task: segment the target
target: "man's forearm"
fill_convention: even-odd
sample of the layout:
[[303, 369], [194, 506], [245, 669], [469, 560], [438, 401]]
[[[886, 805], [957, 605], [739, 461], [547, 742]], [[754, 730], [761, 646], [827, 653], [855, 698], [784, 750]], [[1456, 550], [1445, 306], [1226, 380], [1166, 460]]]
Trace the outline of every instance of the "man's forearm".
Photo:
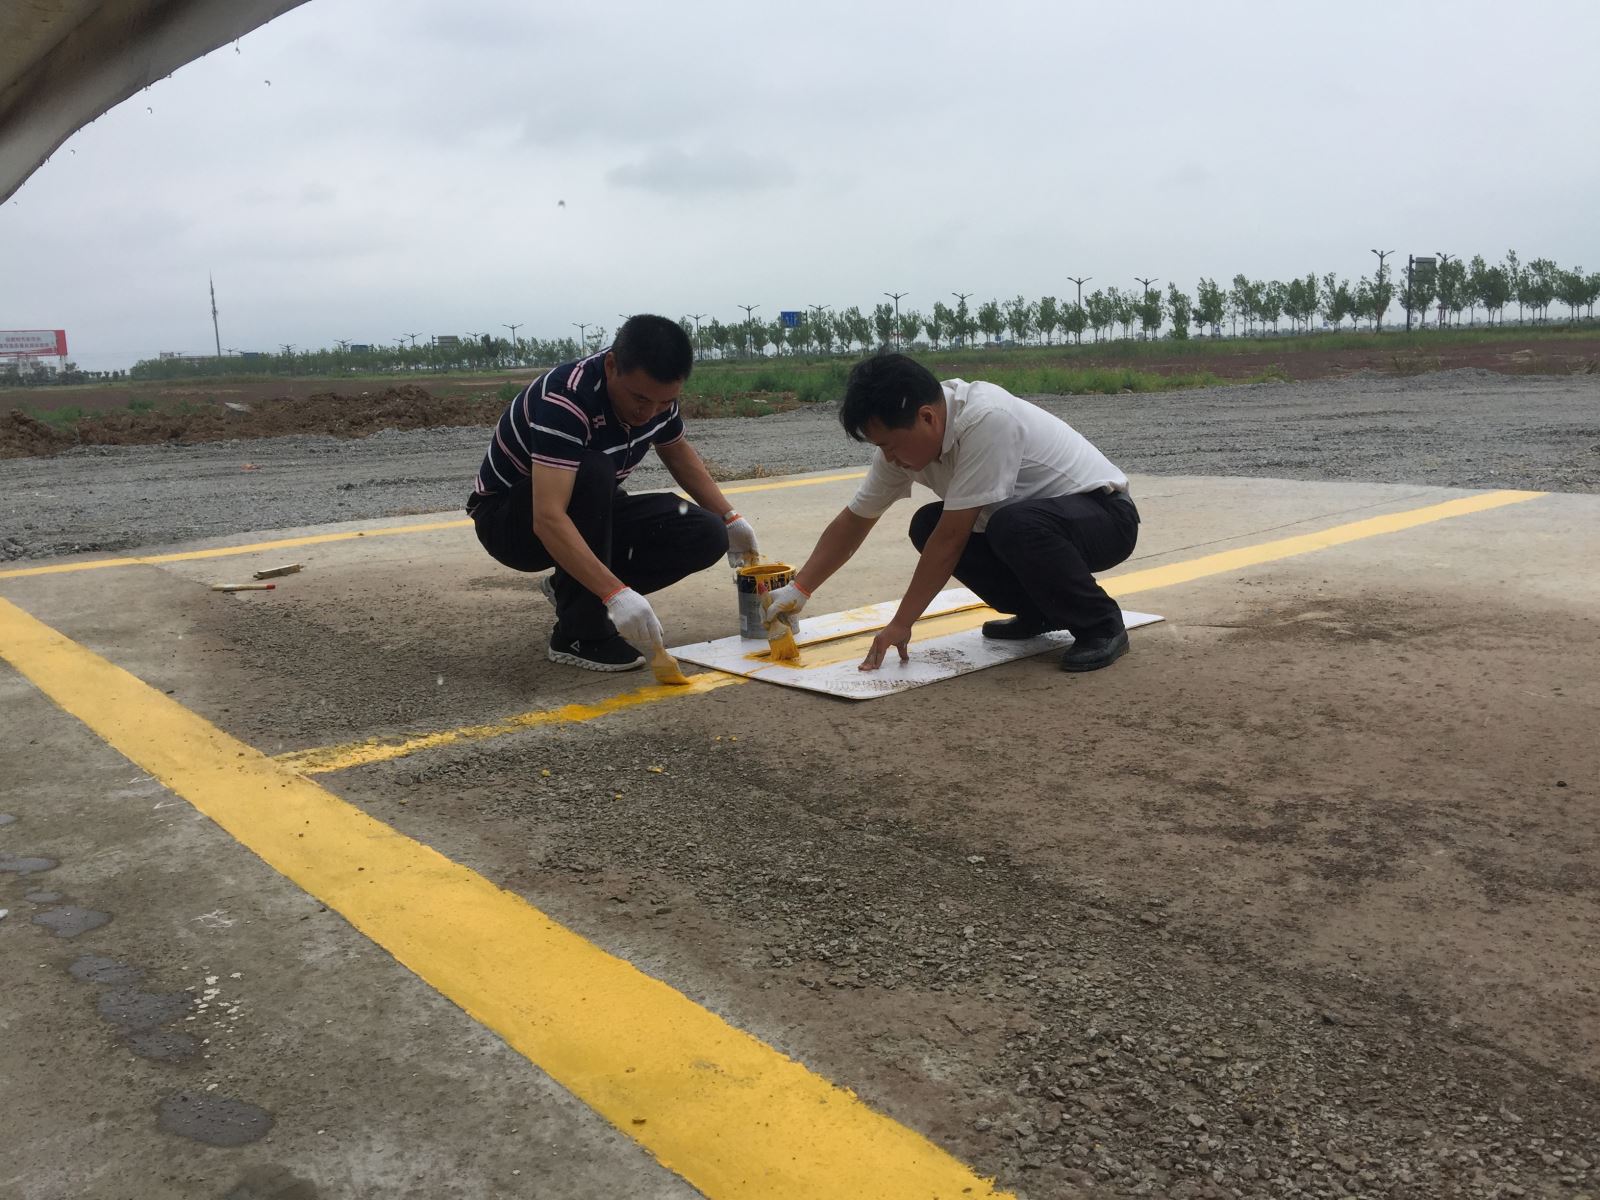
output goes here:
[[924, 548], [894, 619], [896, 623], [909, 626], [915, 623], [950, 579], [970, 536], [970, 531], [940, 526], [936, 528]]
[[841, 511], [826, 528], [804, 565], [796, 575], [795, 582], [806, 594], [810, 595], [847, 562], [859, 548], [875, 524], [875, 519], [860, 517], [847, 508]]
[[566, 512], [555, 514], [535, 514], [534, 533], [558, 566], [596, 596], [603, 599], [625, 586], [599, 559], [585, 541]]
[[717, 483], [713, 480], [696, 450], [686, 442], [681, 442], [677, 453], [663, 454], [658, 447], [657, 452], [676, 482], [685, 490], [696, 504], [723, 517], [733, 508]]

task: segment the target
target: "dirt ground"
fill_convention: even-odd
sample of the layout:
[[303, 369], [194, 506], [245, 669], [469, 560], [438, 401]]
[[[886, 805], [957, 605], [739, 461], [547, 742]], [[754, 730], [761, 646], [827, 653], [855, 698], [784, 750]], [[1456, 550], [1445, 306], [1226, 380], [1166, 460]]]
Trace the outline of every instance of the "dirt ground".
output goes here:
[[[1165, 615], [1112, 670], [1072, 679], [1034, 658], [862, 706], [758, 684], [438, 749], [320, 777], [337, 795], [491, 880], [910, 1125], [1025, 1198], [1594, 1198], [1600, 1173], [1600, 682], [1594, 567], [1600, 559], [1600, 499], [1574, 491], [1154, 590], [1127, 603]], [[0, 1096], [18, 1127], [20, 1195], [33, 1200], [71, 1132], [110, 1146], [117, 1176], [58, 1192], [76, 1197], [223, 1196], [244, 1170], [292, 1169], [312, 1197], [350, 1195], [403, 1159], [384, 1195], [556, 1197], [600, 1152], [553, 1136], [526, 1149], [515, 1055], [379, 954], [203, 822], [168, 826], [185, 807], [157, 787], [124, 804], [125, 765], [89, 775], [79, 728], [0, 670], [13, 725], [0, 764], [15, 783], [0, 853], [58, 858], [48, 886], [117, 920], [68, 944], [26, 926], [41, 879], [0, 876], [0, 973], [36, 981], [1, 1000]], [[612, 695], [638, 682], [581, 677], [542, 658], [551, 612], [528, 581], [487, 561], [466, 528], [296, 549], [308, 567], [270, 595], [218, 596], [204, 586], [285, 554], [0, 578], [0, 593], [266, 753], [445, 730]], [[1216, 473], [1139, 473], [1139, 570], [1459, 497], [1442, 479], [1495, 488], [1508, 466], [1467, 428], [1492, 411], [1516, 415], [1491, 438], [1530, 472], [1599, 452], [1588, 398], [1563, 381], [1481, 382], [1466, 387], [1334, 384], [1261, 389], [1248, 415], [1217, 397], [1198, 428], [1131, 416], [1123, 430], [1149, 462], [1244, 449], [1270, 465], [1303, 455], [1306, 475], [1382, 469], [1383, 453], [1420, 455], [1390, 484], [1224, 477]], [[83, 998], [48, 990], [84, 952], [148, 964], [165, 989], [204, 988], [188, 965], [229, 960], [245, 1015], [209, 1064], [130, 1067]], [[160, 1089], [211, 1081], [275, 1114], [273, 1137], [221, 1156], [155, 1130], [148, 1114]], [[738, 502], [774, 553], [800, 551], [851, 492], [848, 480], [743, 493]], [[913, 564], [900, 511], [816, 604], [828, 612], [895, 594]], [[720, 568], [663, 592], [659, 608], [675, 642], [727, 633], [729, 585]], [[151, 450], [93, 459], [100, 473], [152, 495]], [[189, 476], [162, 506], [211, 509], [217, 482]], [[216, 905], [238, 923], [212, 940], [192, 916]], [[597, 1176], [571, 1195], [654, 1196]], [[108, 530], [131, 492], [91, 495]], [[508, 1148], [535, 1156], [541, 1170], [511, 1181]], [[177, 478], [196, 448], [163, 456], [159, 473]], [[253, 530], [249, 504], [228, 516], [237, 535]], [[1424, 457], [1441, 479], [1409, 478]]]
[[[249, 380], [196, 383], [104, 385], [63, 389], [16, 389], [0, 396], [0, 458], [53, 455], [74, 446], [188, 444], [305, 434], [357, 439], [385, 429], [406, 430], [492, 424], [505, 405], [497, 393], [508, 381], [523, 382], [525, 375], [504, 373], [482, 376], [428, 377], [424, 383], [374, 382], [333, 388], [328, 380]], [[1365, 372], [1403, 377], [1459, 369], [1478, 369], [1513, 375], [1589, 373], [1600, 363], [1600, 337], [1470, 345], [1442, 344], [1435, 352], [1381, 348], [1328, 350], [1300, 341], [1272, 342], [1235, 353], [1198, 355], [1177, 350], [1152, 356], [1130, 356], [1112, 344], [1073, 357], [1077, 367], [1128, 367], [1163, 375], [1205, 370], [1223, 379], [1252, 379], [1267, 374], [1291, 381], [1338, 379]], [[48, 423], [22, 410], [83, 409], [86, 415], [67, 427]]]

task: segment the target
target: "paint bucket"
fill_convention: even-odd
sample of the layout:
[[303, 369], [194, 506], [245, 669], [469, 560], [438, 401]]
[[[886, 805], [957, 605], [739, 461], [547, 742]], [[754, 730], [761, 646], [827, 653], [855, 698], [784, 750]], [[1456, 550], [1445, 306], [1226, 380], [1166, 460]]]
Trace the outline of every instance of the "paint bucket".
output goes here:
[[739, 631], [741, 638], [766, 641], [766, 634], [764, 624], [763, 599], [767, 594], [793, 582], [796, 570], [787, 564], [769, 562], [739, 568], [734, 572], [738, 598]]

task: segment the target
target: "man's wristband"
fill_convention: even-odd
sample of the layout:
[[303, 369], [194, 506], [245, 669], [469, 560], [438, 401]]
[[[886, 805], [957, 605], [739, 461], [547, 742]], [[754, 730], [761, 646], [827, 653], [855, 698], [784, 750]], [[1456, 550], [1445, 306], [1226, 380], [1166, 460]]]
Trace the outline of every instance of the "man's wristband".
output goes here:
[[725, 525], [730, 525], [735, 521], [741, 519], [740, 515], [736, 510], [730, 509], [722, 515]]
[[612, 592], [602, 597], [602, 603], [607, 605], [620, 594], [628, 589], [628, 585], [623, 585]]

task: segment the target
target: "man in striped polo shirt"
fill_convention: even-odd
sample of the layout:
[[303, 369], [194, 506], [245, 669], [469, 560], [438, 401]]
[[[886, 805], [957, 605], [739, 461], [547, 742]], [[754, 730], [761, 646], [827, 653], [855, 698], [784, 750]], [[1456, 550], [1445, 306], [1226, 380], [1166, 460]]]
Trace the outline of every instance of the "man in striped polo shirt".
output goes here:
[[[499, 420], [467, 505], [481, 543], [498, 562], [522, 572], [555, 568], [551, 587], [558, 617], [547, 651], [549, 660], [599, 671], [627, 671], [645, 664], [640, 651], [664, 644], [662, 625], [644, 596], [712, 565], [725, 554], [733, 566], [755, 561], [759, 554], [753, 529], [731, 506], [687, 438], [677, 402], [692, 368], [692, 347], [686, 334], [673, 320], [640, 314], [626, 320], [610, 349], [551, 369], [514, 397]], [[621, 486], [652, 447], [693, 505], [668, 492], [630, 495]]]

